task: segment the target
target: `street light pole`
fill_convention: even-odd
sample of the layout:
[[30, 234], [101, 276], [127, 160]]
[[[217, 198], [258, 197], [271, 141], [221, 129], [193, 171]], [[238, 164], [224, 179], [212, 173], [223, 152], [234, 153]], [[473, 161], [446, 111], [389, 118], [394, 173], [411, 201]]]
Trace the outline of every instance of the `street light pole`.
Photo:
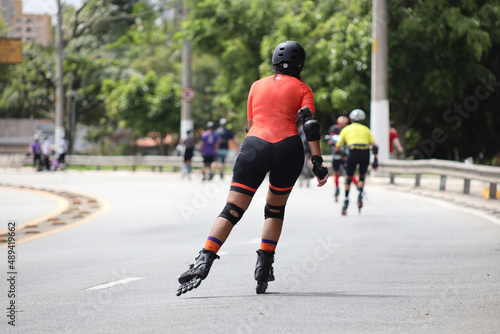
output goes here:
[[62, 37], [62, 17], [61, 0], [57, 0], [57, 15], [56, 38], [56, 79], [55, 124], [55, 144], [56, 150], [59, 148], [60, 142], [65, 135], [63, 123], [63, 116], [64, 112], [63, 105], [63, 96], [64, 98], [63, 89], [63, 73], [62, 60], [63, 56]]
[[77, 92], [73, 90], [69, 90], [66, 94], [68, 98], [72, 99], [71, 100], [71, 106], [70, 129], [69, 144], [70, 142], [69, 149], [69, 153], [74, 154], [74, 150], [76, 135], [76, 110]]
[[[183, 90], [182, 94], [180, 134], [180, 138], [185, 138], [188, 130], [193, 130], [193, 122], [191, 108], [191, 102], [194, 97], [194, 92], [191, 87], [191, 41], [185, 39], [183, 43], [182, 56], [182, 84]], [[186, 20], [188, 13], [188, 9], [185, 0], [183, 3], [183, 16]]]
[[373, 0], [372, 19], [372, 35], [373, 39], [372, 50], [371, 91], [371, 109], [370, 126], [376, 142], [379, 147], [379, 160], [385, 160], [389, 158], [389, 112], [388, 89], [388, 30], [387, 32], [388, 19], [387, 0]]

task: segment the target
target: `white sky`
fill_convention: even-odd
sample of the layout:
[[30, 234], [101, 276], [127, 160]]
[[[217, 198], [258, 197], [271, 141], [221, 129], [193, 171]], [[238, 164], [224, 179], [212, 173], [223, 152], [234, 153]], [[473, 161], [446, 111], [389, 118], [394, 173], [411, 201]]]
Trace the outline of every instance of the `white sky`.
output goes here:
[[[57, 0], [23, 0], [23, 14], [44, 14], [55, 15], [57, 11]], [[61, 0], [62, 3], [72, 4], [77, 7], [81, 5], [82, 0]]]

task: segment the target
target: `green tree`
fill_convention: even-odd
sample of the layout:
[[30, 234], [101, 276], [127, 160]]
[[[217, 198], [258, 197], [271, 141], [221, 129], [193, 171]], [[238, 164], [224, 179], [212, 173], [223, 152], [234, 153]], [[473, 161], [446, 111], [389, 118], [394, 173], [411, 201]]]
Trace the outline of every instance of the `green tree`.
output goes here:
[[210, 107], [217, 110], [235, 110], [240, 120], [240, 124], [246, 125], [246, 99], [250, 85], [260, 77], [272, 74], [271, 55], [276, 45], [283, 40], [296, 40], [306, 48], [307, 58], [303, 78], [311, 87], [315, 93], [316, 107], [323, 128], [327, 128], [336, 117], [358, 107], [369, 108], [371, 28], [370, 23], [371, 17], [370, 2], [366, 0], [344, 1], [301, 1], [297, 0], [279, 1], [253, 1], [247, 2], [206, 0], [193, 5], [186, 25], [193, 40], [197, 56], [208, 54], [216, 58], [216, 77], [213, 81], [212, 91], [215, 95]]
[[[77, 9], [70, 5], [63, 4], [64, 87], [66, 92], [72, 91], [76, 92], [78, 120], [86, 124], [97, 124], [104, 113], [102, 101], [97, 98], [101, 83], [105, 78], [118, 77], [123, 72], [114, 56], [106, 47], [106, 43], [112, 42], [134, 23], [134, 16], [130, 14], [137, 0], [88, 0], [82, 2], [81, 7]], [[22, 64], [8, 68], [8, 79], [4, 80], [0, 86], [0, 114], [4, 117], [54, 117], [55, 103], [55, 51], [53, 46], [44, 47], [24, 43], [25, 56]], [[66, 100], [65, 107], [67, 111], [65, 116], [66, 132], [69, 133], [69, 113], [71, 101], [65, 96]]]
[[[259, 66], [262, 61], [261, 54], [261, 43], [264, 36], [271, 31], [274, 23], [284, 10], [284, 5], [276, 5], [276, 1], [266, 0], [245, 1], [233, 0], [212, 0], [194, 1], [190, 0], [188, 4], [190, 9], [189, 16], [184, 24], [185, 30], [184, 37], [193, 41], [193, 56], [201, 58], [193, 60], [193, 64], [200, 64], [202, 59], [208, 59], [207, 64], [213, 64], [212, 69], [205, 65], [203, 69], [205, 78], [209, 75], [214, 75], [212, 87], [194, 86], [197, 92], [207, 90], [212, 96], [211, 104], [200, 107], [203, 112], [198, 115], [208, 121], [207, 115], [214, 115], [218, 117], [226, 116], [226, 114], [236, 112], [241, 121], [246, 107], [246, 100], [249, 88], [253, 81], [259, 78]], [[247, 125], [239, 122], [237, 128], [241, 130]], [[205, 83], [211, 81], [204, 79]]]
[[110, 80], [106, 80], [103, 85], [102, 94], [108, 112], [107, 117], [112, 121], [119, 126], [133, 129], [136, 135], [141, 136], [149, 135], [154, 139], [158, 141], [161, 155], [167, 153], [162, 142], [168, 133], [177, 132], [180, 119], [180, 87], [172, 75], [166, 75], [158, 78], [156, 74], [151, 71], [146, 76], [138, 75], [134, 75], [129, 78], [116, 81]]
[[[102, 82], [108, 78], [119, 79], [125, 69], [120, 59], [108, 49], [107, 44], [115, 41], [128, 31], [129, 27], [133, 25], [137, 16], [134, 12], [134, 6], [139, 2], [136, 0], [87, 0], [82, 2], [81, 7], [76, 9], [71, 6], [64, 6], [64, 51], [65, 55], [64, 66], [64, 80], [65, 90], [76, 92], [77, 108], [77, 120], [83, 124], [92, 125], [103, 123], [101, 119], [105, 114], [103, 102], [99, 97]], [[67, 99], [65, 110], [70, 110], [71, 99]], [[66, 127], [69, 128], [69, 111], [66, 119]]]
[[[364, 0], [353, 1], [296, 1], [293, 5], [291, 10], [276, 23], [276, 28], [272, 33], [265, 37], [265, 51], [262, 55], [271, 54], [277, 42], [288, 39], [295, 40], [302, 44], [306, 51], [306, 63], [302, 76], [304, 80], [314, 91], [317, 114], [325, 132], [338, 116], [343, 115], [356, 108], [369, 109], [370, 93], [371, 13], [370, 1]], [[270, 61], [269, 56], [264, 59], [262, 68], [270, 68]]]
[[[86, 0], [78, 10], [70, 6], [64, 6], [65, 55], [64, 64], [66, 90], [76, 92], [78, 120], [86, 124], [100, 124], [99, 137], [128, 122], [122, 122], [124, 113], [136, 124], [135, 133], [144, 133], [161, 104], [159, 95], [144, 92], [145, 102], [140, 95], [140, 91], [127, 87], [127, 80], [135, 80], [139, 86], [158, 91], [164, 76], [169, 78], [165, 86], [168, 92], [178, 92], [181, 79], [181, 51], [183, 38], [189, 39], [193, 46], [193, 86], [197, 94], [192, 106], [196, 126], [201, 127], [209, 120], [225, 117], [231, 120], [236, 131], [241, 133], [246, 124], [246, 101], [249, 88], [256, 79], [272, 73], [270, 58], [275, 45], [284, 40], [296, 40], [304, 46], [307, 56], [303, 79], [314, 91], [319, 120], [325, 130], [339, 116], [355, 108], [370, 109], [371, 0], [284, 0], [280, 1], [262, 0], [185, 0], [190, 10], [187, 19], [181, 16], [182, 0], [161, 0], [153, 3], [130, 0]], [[389, 0], [389, 93], [391, 116], [414, 158], [438, 158], [453, 159], [471, 156], [490, 162], [500, 150], [500, 134], [495, 127], [500, 121], [497, 111], [500, 100], [497, 75], [500, 71], [500, 0], [427, 1], [405, 0]], [[52, 47], [39, 49], [35, 46], [27, 46], [33, 52], [29, 62], [6, 68], [0, 66], [0, 114], [8, 117], [52, 115], [54, 106], [54, 51]], [[178, 121], [170, 111], [161, 111], [162, 129], [178, 132]], [[134, 95], [141, 106], [129, 104], [131, 111], [125, 111], [120, 103], [127, 100], [127, 94]], [[476, 129], [483, 135], [471, 138], [471, 129]], [[169, 107], [178, 104], [178, 100], [168, 102]]]
[[3, 83], [0, 98], [0, 117], [19, 118], [23, 117], [26, 118], [32, 117], [37, 118], [43, 117], [54, 118], [54, 93], [55, 89], [54, 80], [54, 67], [53, 48], [49, 47], [45, 48], [38, 45], [25, 45], [23, 52], [23, 63], [14, 65], [5, 65], [1, 67], [5, 70], [5, 76], [2, 81]]
[[[407, 146], [416, 158], [427, 158], [462, 159], [468, 156], [478, 157], [480, 153], [490, 159], [500, 151], [498, 144], [485, 144], [500, 142], [498, 131], [489, 131], [487, 120], [496, 125], [500, 120], [495, 109], [500, 101], [500, 94], [491, 91], [487, 100], [481, 101], [477, 107], [472, 105], [464, 106], [475, 111], [456, 111], [456, 106], [474, 102], [475, 89], [481, 84], [481, 78], [494, 82], [499, 71], [498, 51], [500, 42], [498, 28], [500, 17], [500, 1], [494, 0], [449, 2], [444, 0], [428, 1], [414, 1], [392, 0], [390, 4], [389, 40], [390, 44], [390, 90], [391, 114], [399, 126], [400, 133], [408, 133]], [[470, 133], [483, 129], [481, 138], [475, 140], [470, 138]], [[480, 126], [472, 128], [472, 124]]]

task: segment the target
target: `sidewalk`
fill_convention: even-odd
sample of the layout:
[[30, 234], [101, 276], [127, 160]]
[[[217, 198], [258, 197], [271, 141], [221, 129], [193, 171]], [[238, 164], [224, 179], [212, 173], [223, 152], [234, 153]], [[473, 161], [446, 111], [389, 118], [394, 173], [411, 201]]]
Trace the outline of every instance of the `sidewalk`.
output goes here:
[[440, 191], [440, 176], [426, 175], [421, 178], [420, 187], [415, 187], [415, 176], [396, 176], [394, 185], [390, 183], [389, 176], [372, 176], [367, 179], [369, 184], [382, 186], [390, 190], [400, 191], [441, 200], [457, 205], [461, 207], [470, 209], [477, 210], [490, 216], [495, 219], [500, 223], [500, 199], [487, 199], [482, 195], [489, 186], [488, 182], [475, 181], [471, 181], [470, 190], [470, 195], [463, 194], [463, 180], [450, 178], [447, 179], [445, 191]]

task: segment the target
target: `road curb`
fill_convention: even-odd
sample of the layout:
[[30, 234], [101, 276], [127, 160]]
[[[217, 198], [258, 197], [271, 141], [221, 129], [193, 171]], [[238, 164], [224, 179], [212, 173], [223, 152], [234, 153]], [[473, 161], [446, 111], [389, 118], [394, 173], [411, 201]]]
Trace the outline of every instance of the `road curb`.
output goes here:
[[379, 186], [391, 191], [402, 192], [422, 197], [436, 201], [440, 201], [456, 208], [476, 214], [493, 222], [498, 225], [500, 225], [500, 202], [497, 200], [488, 200], [481, 197], [470, 195], [461, 194], [456, 192], [442, 191], [430, 189], [426, 189], [422, 187], [417, 187], [406, 184], [395, 184], [385, 183], [380, 180], [377, 180], [369, 185], [374, 186]]
[[[59, 202], [58, 208], [49, 213], [29, 222], [16, 226], [15, 239], [16, 244], [23, 243], [72, 228], [96, 218], [109, 210], [110, 204], [105, 200], [91, 197], [86, 195], [73, 192], [19, 185], [13, 185], [0, 183], [0, 187], [9, 188], [14, 190], [34, 192], [44, 196], [51, 197]], [[5, 248], [8, 246], [9, 229], [0, 231], [0, 249]]]

